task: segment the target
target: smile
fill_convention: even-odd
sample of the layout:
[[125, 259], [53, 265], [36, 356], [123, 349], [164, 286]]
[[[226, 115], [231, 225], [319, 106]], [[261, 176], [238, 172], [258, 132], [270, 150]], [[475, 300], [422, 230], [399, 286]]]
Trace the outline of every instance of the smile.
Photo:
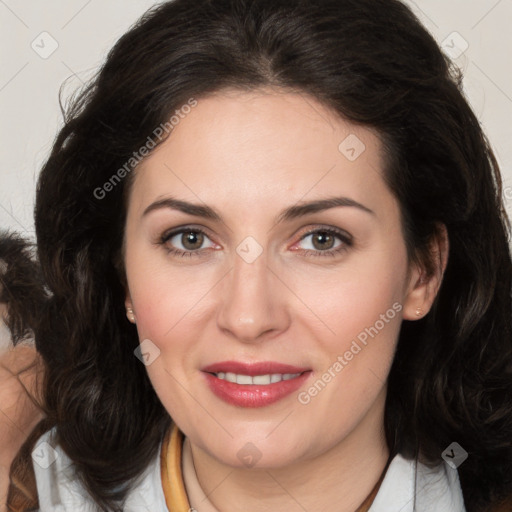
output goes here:
[[312, 375], [312, 371], [308, 370], [300, 373], [273, 373], [250, 376], [242, 373], [226, 372], [203, 372], [206, 383], [212, 393], [225, 402], [233, 406], [244, 408], [255, 408], [268, 406], [286, 398], [299, 390]]
[[214, 375], [218, 378], [233, 383], [244, 385], [267, 385], [280, 382], [284, 380], [290, 380], [299, 377], [302, 373], [288, 373], [282, 374], [278, 373], [252, 376], [241, 374], [237, 374], [230, 372], [219, 372]]

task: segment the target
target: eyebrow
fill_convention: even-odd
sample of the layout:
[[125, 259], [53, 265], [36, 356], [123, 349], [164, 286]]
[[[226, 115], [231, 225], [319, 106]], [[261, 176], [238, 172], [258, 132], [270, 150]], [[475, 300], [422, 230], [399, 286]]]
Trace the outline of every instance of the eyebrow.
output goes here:
[[[331, 197], [328, 198], [297, 204], [287, 208], [281, 212], [277, 218], [276, 224], [305, 216], [314, 213], [337, 207], [353, 207], [375, 216], [375, 211], [348, 197]], [[222, 217], [216, 210], [206, 205], [196, 204], [170, 197], [166, 197], [150, 204], [143, 212], [142, 218], [153, 211], [160, 209], [174, 209], [193, 216], [200, 217], [222, 222]]]

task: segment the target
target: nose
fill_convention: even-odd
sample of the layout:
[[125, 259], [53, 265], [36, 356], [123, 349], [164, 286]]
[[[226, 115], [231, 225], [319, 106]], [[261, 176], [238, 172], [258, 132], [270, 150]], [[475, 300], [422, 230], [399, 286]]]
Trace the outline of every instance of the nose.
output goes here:
[[268, 266], [265, 252], [250, 264], [237, 254], [234, 255], [233, 267], [224, 280], [220, 292], [217, 319], [217, 323], [220, 330], [239, 341], [246, 343], [260, 342], [271, 337], [274, 337], [288, 328], [290, 318], [288, 305], [286, 301], [290, 294], [279, 278], [277, 272]]

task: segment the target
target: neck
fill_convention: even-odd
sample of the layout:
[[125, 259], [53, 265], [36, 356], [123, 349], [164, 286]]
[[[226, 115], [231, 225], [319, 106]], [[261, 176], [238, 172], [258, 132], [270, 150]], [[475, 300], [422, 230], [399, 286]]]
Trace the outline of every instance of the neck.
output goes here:
[[[305, 458], [283, 467], [259, 468], [233, 468], [222, 463], [191, 442], [190, 447], [199, 485], [215, 510], [223, 512], [266, 511], [270, 509], [277, 511], [300, 512], [307, 510], [321, 510], [325, 512], [354, 512], [364, 502], [382, 475], [389, 457], [389, 451], [384, 437], [383, 420], [385, 394], [349, 435], [325, 452], [310, 458]], [[191, 506], [201, 512], [201, 496], [189, 496]]]

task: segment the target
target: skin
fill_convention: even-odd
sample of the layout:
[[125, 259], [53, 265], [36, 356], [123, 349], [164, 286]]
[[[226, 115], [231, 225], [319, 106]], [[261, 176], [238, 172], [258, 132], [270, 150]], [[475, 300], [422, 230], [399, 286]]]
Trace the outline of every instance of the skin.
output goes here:
[[[43, 417], [42, 411], [34, 402], [37, 398], [37, 382], [38, 376], [42, 371], [42, 361], [34, 346], [21, 344], [0, 352], [0, 439], [2, 440], [0, 448], [0, 511], [6, 510], [5, 505], [9, 483], [9, 469], [12, 461], [30, 432]], [[0, 321], [3, 322], [7, 314], [5, 304], [0, 304]]]
[[[161, 352], [146, 368], [155, 390], [168, 412], [188, 438], [199, 483], [213, 505], [221, 512], [281, 510], [291, 512], [307, 510], [351, 512], [366, 498], [384, 469], [389, 455], [383, 429], [386, 384], [402, 320], [417, 320], [417, 307], [426, 315], [438, 290], [446, 260], [447, 239], [434, 241], [439, 269], [428, 278], [421, 267], [408, 261], [398, 203], [384, 182], [382, 145], [374, 131], [344, 121], [312, 97], [283, 90], [261, 89], [252, 93], [228, 90], [198, 100], [198, 105], [176, 126], [170, 137], [139, 166], [131, 189], [125, 229], [124, 254], [128, 288], [125, 306], [132, 308], [140, 339], [149, 339]], [[251, 409], [229, 405], [212, 394], [200, 369], [208, 364], [231, 359], [247, 362], [271, 360], [313, 369], [301, 391], [306, 390], [346, 352], [357, 335], [372, 325], [397, 302], [402, 310], [306, 405], [299, 403], [296, 392], [269, 406]], [[277, 216], [288, 206], [334, 196], [345, 196], [369, 208], [373, 214], [353, 206], [337, 207], [278, 223]], [[213, 207], [223, 221], [197, 217], [166, 207], [142, 214], [149, 205], [170, 195], [178, 199]], [[188, 245], [185, 235], [175, 236], [164, 244], [157, 244], [163, 232], [191, 225], [207, 232], [202, 245]], [[339, 240], [319, 246], [317, 237], [305, 234], [310, 229], [337, 228], [351, 235], [351, 246]], [[349, 134], [355, 134], [367, 148], [352, 162], [337, 148]], [[254, 238], [264, 251], [250, 264], [235, 251], [248, 235]], [[249, 469], [236, 456], [248, 441], [261, 452], [261, 460]], [[173, 247], [202, 255], [174, 256], [167, 251]], [[340, 246], [345, 249], [333, 257], [323, 254]], [[201, 510], [197, 497], [191, 497], [191, 505]]]

